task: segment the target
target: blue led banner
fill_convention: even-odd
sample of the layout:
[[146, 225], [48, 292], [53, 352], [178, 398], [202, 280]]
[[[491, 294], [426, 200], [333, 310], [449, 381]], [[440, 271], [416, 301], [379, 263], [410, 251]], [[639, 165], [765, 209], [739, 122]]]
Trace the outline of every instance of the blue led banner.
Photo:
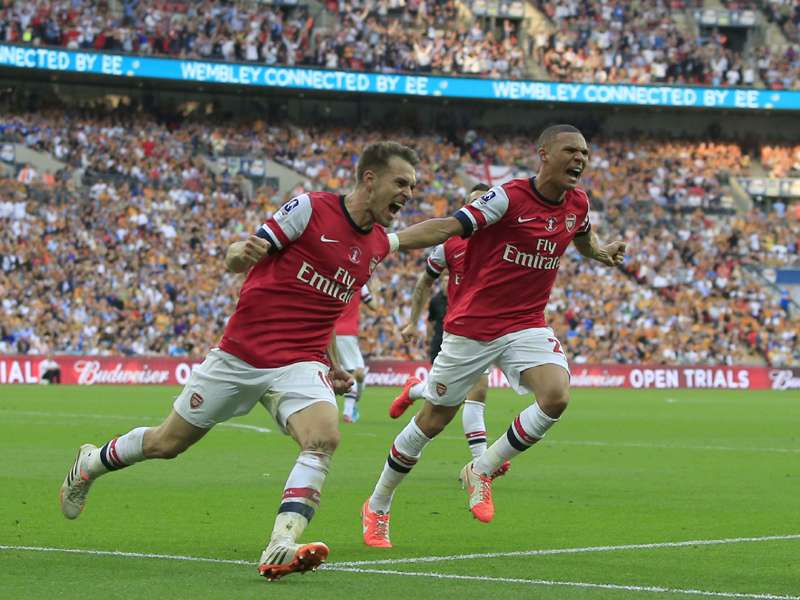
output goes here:
[[777, 91], [753, 89], [565, 83], [369, 73], [271, 66], [267, 65], [181, 60], [5, 45], [0, 44], [0, 66], [74, 73], [163, 79], [187, 82], [226, 84], [292, 89], [498, 100], [675, 107], [790, 110], [800, 110], [800, 91]]

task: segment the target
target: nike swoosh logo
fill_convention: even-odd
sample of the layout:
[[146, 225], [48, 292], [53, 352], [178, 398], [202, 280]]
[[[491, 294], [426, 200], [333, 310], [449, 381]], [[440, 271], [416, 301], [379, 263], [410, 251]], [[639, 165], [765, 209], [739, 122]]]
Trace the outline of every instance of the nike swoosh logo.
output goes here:
[[524, 223], [535, 220], [538, 217], [524, 218], [520, 216], [517, 220], [518, 220], [519, 223]]
[[337, 243], [340, 241], [338, 240], [327, 238], [323, 233], [320, 238], [321, 241], [327, 243]]
[[458, 258], [464, 255], [465, 253], [466, 252], [462, 252], [454, 255], [454, 258]]

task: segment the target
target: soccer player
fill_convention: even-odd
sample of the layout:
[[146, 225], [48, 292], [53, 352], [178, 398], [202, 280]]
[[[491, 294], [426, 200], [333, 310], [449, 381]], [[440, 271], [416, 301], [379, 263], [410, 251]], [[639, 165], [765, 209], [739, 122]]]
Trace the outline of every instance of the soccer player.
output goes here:
[[[90, 487], [98, 477], [147, 459], [174, 458], [202, 438], [214, 425], [250, 411], [259, 402], [271, 413], [279, 426], [295, 440], [301, 450], [286, 482], [270, 539], [259, 561], [259, 573], [270, 580], [292, 573], [314, 569], [328, 556], [328, 546], [319, 542], [300, 545], [297, 541], [319, 506], [321, 490], [339, 440], [338, 409], [329, 375], [329, 360], [325, 353], [332, 338], [335, 322], [384, 257], [397, 247], [397, 236], [384, 230], [411, 197], [416, 181], [417, 154], [411, 149], [394, 142], [380, 142], [366, 146], [357, 164], [355, 189], [345, 196], [322, 192], [305, 193], [290, 200], [248, 238], [229, 245], [224, 263], [231, 272], [247, 273], [234, 314], [228, 322], [218, 348], [212, 349], [174, 402], [171, 414], [158, 427], [139, 427], [98, 447], [84, 443], [61, 488], [61, 509], [66, 518], [75, 519], [83, 509]], [[340, 370], [332, 374], [342, 392], [352, 386], [352, 378]]]
[[61, 369], [59, 364], [54, 359], [52, 354], [48, 354], [46, 358], [39, 363], [40, 379], [40, 383], [45, 384], [61, 384]]
[[359, 329], [360, 305], [363, 301], [373, 312], [378, 309], [378, 304], [369, 287], [366, 283], [361, 289], [358, 297], [354, 296], [347, 306], [335, 325], [336, 347], [341, 366], [345, 370], [351, 373], [355, 381], [351, 387], [344, 395], [343, 420], [347, 423], [356, 423], [359, 418], [358, 402], [362, 395], [365, 384], [365, 363], [359, 347], [358, 335]]
[[[436, 246], [427, 259], [426, 270], [419, 275], [412, 297], [412, 306], [409, 322], [400, 332], [406, 340], [414, 337], [422, 308], [429, 296], [433, 284], [444, 271], [449, 271], [449, 276], [446, 288], [447, 303], [450, 309], [454, 308], [459, 298], [464, 271], [465, 256], [467, 252], [467, 240], [461, 237], [455, 236]], [[488, 387], [488, 372], [484, 372], [472, 388], [467, 392], [462, 413], [462, 424], [467, 442], [473, 459], [478, 459], [487, 447], [487, 441], [484, 415], [486, 398]], [[392, 419], [400, 417], [415, 400], [422, 397], [426, 384], [414, 375], [407, 379], [400, 395], [396, 397], [390, 406], [389, 413]], [[474, 201], [491, 188], [487, 185], [480, 182], [474, 186], [468, 198], [468, 202]], [[506, 473], [511, 464], [507, 461], [492, 475], [496, 478]], [[431, 350], [431, 361], [435, 361], [441, 347]]]
[[624, 261], [625, 243], [617, 241], [602, 245], [590, 225], [588, 195], [577, 184], [588, 163], [589, 151], [583, 135], [572, 125], [556, 125], [545, 129], [536, 142], [540, 165], [537, 175], [529, 179], [514, 179], [491, 190], [449, 218], [431, 219], [398, 232], [399, 248], [407, 249], [433, 246], [455, 235], [470, 237], [459, 302], [447, 316], [442, 348], [433, 365], [424, 393], [425, 405], [394, 440], [386, 463], [373, 492], [362, 506], [363, 539], [368, 546], [391, 547], [389, 532], [390, 507], [395, 490], [418, 461], [425, 446], [448, 424], [468, 391], [491, 363], [498, 364], [517, 393], [533, 392], [534, 402], [516, 417], [506, 432], [479, 457], [463, 467], [460, 477], [467, 490], [469, 510], [483, 523], [493, 520], [492, 475], [502, 464], [539, 442], [565, 411], [569, 398], [569, 370], [562, 346], [544, 320], [544, 313], [562, 256], [572, 241], [581, 254], [612, 267]]

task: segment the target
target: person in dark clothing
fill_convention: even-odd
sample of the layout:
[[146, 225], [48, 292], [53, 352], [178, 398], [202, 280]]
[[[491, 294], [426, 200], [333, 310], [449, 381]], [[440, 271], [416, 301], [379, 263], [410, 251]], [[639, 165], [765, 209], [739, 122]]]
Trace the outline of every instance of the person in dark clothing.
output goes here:
[[440, 350], [443, 337], [443, 324], [447, 310], [447, 304], [446, 287], [443, 286], [440, 291], [431, 298], [429, 305], [427, 330], [429, 341], [429, 353], [430, 361], [433, 362]]

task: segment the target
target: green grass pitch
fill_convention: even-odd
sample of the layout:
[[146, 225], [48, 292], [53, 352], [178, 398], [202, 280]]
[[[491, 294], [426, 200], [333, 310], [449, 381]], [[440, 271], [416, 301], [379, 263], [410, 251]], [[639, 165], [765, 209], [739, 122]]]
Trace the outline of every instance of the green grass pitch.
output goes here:
[[[257, 576], [254, 564], [270, 531], [283, 484], [298, 451], [258, 405], [251, 414], [220, 427], [175, 461], [150, 461], [102, 478], [92, 489], [85, 512], [76, 522], [63, 519], [58, 508], [58, 489], [80, 442], [100, 443], [135, 426], [156, 424], [169, 410], [177, 387], [3, 387], [0, 393], [0, 595], [4, 598], [383, 598], [526, 598], [570, 600], [683, 599], [703, 597], [800, 599], [800, 394], [791, 392], [673, 390], [665, 391], [574, 390], [570, 408], [545, 441], [513, 461], [511, 472], [493, 486], [497, 515], [490, 525], [472, 519], [456, 475], [469, 456], [458, 417], [432, 445], [398, 491], [392, 513], [393, 550], [368, 549], [361, 541], [359, 510], [381, 470], [390, 442], [407, 420], [391, 421], [386, 412], [395, 389], [368, 389], [360, 405], [363, 418], [355, 425], [342, 424], [342, 440], [322, 495], [322, 506], [303, 539], [325, 541], [332, 549], [327, 569], [270, 583]], [[507, 391], [492, 391], [486, 412], [490, 438], [497, 438], [529, 400]], [[89, 550], [163, 556], [91, 554]], [[176, 556], [221, 560], [174, 560]], [[444, 557], [420, 562], [417, 557]]]

